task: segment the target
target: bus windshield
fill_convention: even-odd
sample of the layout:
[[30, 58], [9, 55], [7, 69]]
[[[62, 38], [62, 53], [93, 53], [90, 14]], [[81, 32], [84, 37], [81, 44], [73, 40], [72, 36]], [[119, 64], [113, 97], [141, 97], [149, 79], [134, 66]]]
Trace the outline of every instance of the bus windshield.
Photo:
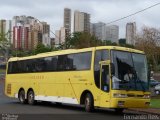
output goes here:
[[121, 90], [130, 90], [143, 91], [147, 91], [149, 90], [148, 73], [146, 57], [144, 54], [140, 54], [136, 53], [127, 52], [112, 50], [111, 55], [112, 57], [112, 61], [114, 65], [115, 69], [115, 73], [116, 74], [112, 75], [112, 89]]

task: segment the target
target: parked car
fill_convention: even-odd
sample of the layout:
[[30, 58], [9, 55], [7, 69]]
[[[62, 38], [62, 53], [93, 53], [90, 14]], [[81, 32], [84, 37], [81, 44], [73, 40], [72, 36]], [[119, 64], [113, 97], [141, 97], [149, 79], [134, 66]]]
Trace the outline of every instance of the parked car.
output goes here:
[[155, 86], [154, 90], [156, 95], [159, 95], [160, 93], [160, 84], [159, 84]]
[[151, 78], [150, 81], [150, 86], [153, 87], [159, 84], [160, 84], [160, 82], [156, 80], [153, 78]]

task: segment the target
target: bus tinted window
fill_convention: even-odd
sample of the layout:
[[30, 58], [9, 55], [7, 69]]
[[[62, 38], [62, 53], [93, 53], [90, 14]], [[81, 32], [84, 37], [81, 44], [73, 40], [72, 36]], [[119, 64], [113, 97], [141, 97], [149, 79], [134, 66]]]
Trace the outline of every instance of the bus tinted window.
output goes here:
[[46, 70], [49, 71], [56, 71], [57, 69], [58, 56], [53, 56], [55, 57], [50, 57], [44, 58], [46, 65]]
[[62, 56], [58, 56], [58, 65], [57, 70], [60, 71], [64, 71], [66, 69], [67, 59], [67, 55], [60, 55]]
[[75, 70], [73, 63], [74, 59], [74, 54], [69, 54], [71, 55], [67, 55], [67, 65], [65, 66], [66, 70]]
[[74, 58], [73, 65], [76, 70], [86, 70], [90, 69], [91, 65], [91, 52], [87, 52], [89, 53], [79, 53], [74, 55]]
[[80, 53], [65, 55], [61, 55], [57, 56], [49, 57], [34, 59], [25, 60], [9, 62], [8, 73], [23, 73], [40, 72], [58, 71], [62, 71], [83, 70], [89, 70], [91, 67], [91, 60], [92, 52], [83, 52], [85, 53]]

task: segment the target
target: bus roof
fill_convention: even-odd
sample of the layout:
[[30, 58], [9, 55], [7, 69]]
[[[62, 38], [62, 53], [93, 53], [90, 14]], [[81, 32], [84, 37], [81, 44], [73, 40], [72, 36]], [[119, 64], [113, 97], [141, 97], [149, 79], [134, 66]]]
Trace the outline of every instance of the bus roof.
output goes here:
[[122, 51], [133, 52], [137, 53], [144, 54], [144, 52], [139, 50], [134, 49], [125, 47], [113, 46], [97, 46], [99, 47], [94, 47], [79, 49], [69, 49], [56, 51], [41, 53], [36, 55], [24, 57], [13, 57], [9, 59], [9, 61], [13, 61], [22, 60], [29, 59], [38, 58], [50, 56], [59, 55], [68, 54], [81, 52], [85, 52], [95, 50], [107, 49], [112, 50], [110, 49], [114, 50], [118, 50]]

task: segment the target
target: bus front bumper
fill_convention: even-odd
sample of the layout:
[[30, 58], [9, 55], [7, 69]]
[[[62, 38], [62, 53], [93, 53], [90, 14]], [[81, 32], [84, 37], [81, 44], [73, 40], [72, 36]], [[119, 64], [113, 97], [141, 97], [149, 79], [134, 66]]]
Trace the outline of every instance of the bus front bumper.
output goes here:
[[150, 105], [150, 99], [146, 99], [134, 98], [114, 98], [111, 100], [110, 107], [113, 108], [148, 108]]

